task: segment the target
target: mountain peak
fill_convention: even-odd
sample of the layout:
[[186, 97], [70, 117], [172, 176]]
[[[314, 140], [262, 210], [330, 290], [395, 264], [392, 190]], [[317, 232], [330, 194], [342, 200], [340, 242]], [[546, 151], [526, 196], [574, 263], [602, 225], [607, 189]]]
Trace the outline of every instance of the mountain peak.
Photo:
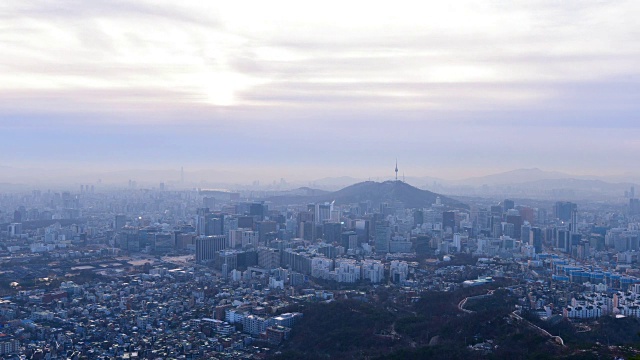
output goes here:
[[381, 182], [369, 181], [365, 181], [354, 184], [337, 191], [323, 194], [316, 194], [313, 196], [283, 196], [273, 197], [268, 200], [277, 203], [329, 202], [334, 201], [338, 204], [349, 204], [370, 201], [375, 207], [381, 203], [399, 201], [403, 203], [408, 208], [417, 208], [428, 207], [435, 203], [438, 196], [443, 205], [455, 208], [468, 209], [468, 205], [454, 199], [425, 190], [424, 191], [402, 181], [396, 180], [390, 180]]
[[426, 207], [436, 202], [436, 198], [440, 197], [441, 202], [445, 205], [453, 207], [463, 208], [467, 208], [468, 206], [454, 199], [425, 190], [422, 190], [399, 180], [389, 180], [383, 182], [365, 181], [349, 186], [331, 194], [327, 194], [326, 197], [336, 200], [337, 203], [355, 203], [365, 201], [370, 201], [375, 204], [387, 202], [400, 201], [410, 208]]

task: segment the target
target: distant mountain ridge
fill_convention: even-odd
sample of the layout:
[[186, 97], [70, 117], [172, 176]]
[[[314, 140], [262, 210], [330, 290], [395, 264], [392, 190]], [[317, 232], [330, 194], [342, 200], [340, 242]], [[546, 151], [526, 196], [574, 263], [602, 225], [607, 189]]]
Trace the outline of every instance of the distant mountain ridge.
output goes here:
[[[290, 198], [292, 204], [296, 197], [307, 196], [310, 202], [326, 200], [321, 195], [339, 191], [354, 185], [374, 180], [381, 183], [392, 179], [392, 175], [377, 177], [356, 177], [348, 176], [326, 177], [314, 180], [304, 179], [274, 181], [254, 174], [251, 169], [185, 169], [183, 182], [180, 167], [160, 169], [116, 169], [88, 167], [57, 167], [45, 168], [0, 164], [0, 191], [16, 192], [37, 188], [60, 190], [79, 189], [81, 184], [96, 184], [97, 190], [123, 188], [130, 188], [128, 180], [136, 181], [137, 188], [156, 188], [163, 182], [169, 190], [206, 188], [219, 188], [248, 193], [250, 197], [258, 196], [262, 199], [273, 197]], [[401, 176], [402, 182], [438, 193], [458, 197], [511, 197], [549, 199], [615, 201], [626, 201], [627, 193], [631, 187], [640, 188], [640, 176], [636, 173], [612, 173], [603, 171], [595, 175], [578, 175], [557, 171], [548, 171], [537, 168], [522, 168], [500, 173], [455, 180], [424, 176]], [[390, 190], [378, 189], [382, 194]], [[419, 198], [422, 194], [413, 194]], [[349, 196], [354, 200], [358, 196]], [[298, 202], [306, 201], [298, 198]]]
[[538, 168], [531, 168], [527, 169], [518, 169], [500, 173], [478, 177], [474, 177], [456, 181], [453, 183], [468, 185], [474, 185], [479, 186], [487, 184], [492, 185], [525, 183], [544, 180], [552, 180], [576, 178], [576, 176], [559, 172], [545, 171]]
[[329, 202], [334, 201], [338, 204], [347, 204], [371, 201], [374, 206], [385, 202], [402, 201], [406, 207], [413, 208], [427, 207], [435, 203], [438, 196], [442, 204], [449, 207], [467, 209], [468, 205], [449, 197], [437, 194], [427, 190], [422, 190], [401, 181], [387, 181], [381, 182], [365, 181], [344, 188], [335, 192], [328, 193], [317, 196], [276, 196], [265, 199], [273, 203], [284, 204], [311, 202]]

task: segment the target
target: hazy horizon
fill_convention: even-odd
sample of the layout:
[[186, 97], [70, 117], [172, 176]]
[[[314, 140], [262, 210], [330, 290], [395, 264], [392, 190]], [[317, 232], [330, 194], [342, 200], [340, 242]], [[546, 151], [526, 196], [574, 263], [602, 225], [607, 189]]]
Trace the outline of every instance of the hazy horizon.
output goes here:
[[[101, 1], [88, 2], [65, 0], [53, 3], [38, 1], [10, 2], [0, 5], [3, 26], [0, 32], [0, 134], [0, 165], [18, 168], [63, 169], [78, 173], [134, 169], [211, 169], [240, 181], [301, 181], [326, 177], [391, 178], [397, 157], [401, 176], [459, 179], [525, 168], [536, 168], [579, 175], [638, 174], [634, 166], [640, 146], [639, 96], [640, 26], [635, 20], [640, 4], [632, 1], [587, 3], [525, 2], [394, 3], [374, 2], [326, 2], [321, 5], [284, 1], [203, 5], [199, 2]], [[0, 183], [11, 181], [11, 174], [0, 174]]]
[[[170, 168], [102, 168], [98, 169], [61, 167], [36, 168], [4, 166], [0, 164], [3, 178], [0, 184], [4, 186], [51, 187], [67, 188], [82, 185], [126, 186], [130, 180], [144, 188], [158, 187], [161, 182], [173, 189], [180, 189], [218, 185], [224, 186], [228, 189], [239, 188], [265, 188], [292, 189], [303, 186], [315, 186], [322, 189], [336, 189], [363, 181], [371, 181], [382, 182], [396, 179], [393, 169], [387, 169], [386, 173], [373, 173], [370, 177], [351, 173], [332, 174], [316, 177], [312, 175], [293, 171], [289, 174], [298, 174], [291, 177], [272, 177], [259, 169], [249, 168], [239, 168], [232, 171], [208, 168], [182, 168], [185, 170]], [[425, 175], [407, 175], [399, 171], [398, 179], [422, 188], [434, 186], [452, 189], [463, 187], [479, 188], [485, 185], [495, 186], [501, 184], [533, 184], [541, 180], [592, 180], [603, 181], [612, 186], [616, 185], [640, 183], [640, 176], [633, 174], [574, 174], [535, 168], [523, 168], [481, 174], [467, 177], [450, 178]]]

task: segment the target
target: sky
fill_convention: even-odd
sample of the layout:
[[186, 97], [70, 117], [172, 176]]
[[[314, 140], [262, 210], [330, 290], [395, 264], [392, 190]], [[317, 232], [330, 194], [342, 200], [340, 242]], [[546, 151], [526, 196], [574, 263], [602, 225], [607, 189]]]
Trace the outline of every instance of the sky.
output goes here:
[[219, 1], [9, 0], [0, 4], [0, 166], [40, 169], [94, 170], [159, 169], [215, 169], [220, 176], [237, 176], [239, 181], [255, 179], [307, 180], [332, 176], [391, 177], [397, 157], [401, 174], [454, 179], [530, 167], [579, 174], [605, 174], [636, 173], [640, 144], [640, 23], [636, 18], [640, 10], [638, 1], [426, 1], [348, 1]]

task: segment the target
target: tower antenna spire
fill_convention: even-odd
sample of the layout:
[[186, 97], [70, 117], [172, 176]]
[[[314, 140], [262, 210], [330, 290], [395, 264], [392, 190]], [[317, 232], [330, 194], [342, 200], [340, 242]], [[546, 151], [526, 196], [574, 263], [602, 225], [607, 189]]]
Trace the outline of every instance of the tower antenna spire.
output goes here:
[[395, 179], [397, 182], [398, 178], [398, 170], [397, 159], [396, 157], [395, 172]]

